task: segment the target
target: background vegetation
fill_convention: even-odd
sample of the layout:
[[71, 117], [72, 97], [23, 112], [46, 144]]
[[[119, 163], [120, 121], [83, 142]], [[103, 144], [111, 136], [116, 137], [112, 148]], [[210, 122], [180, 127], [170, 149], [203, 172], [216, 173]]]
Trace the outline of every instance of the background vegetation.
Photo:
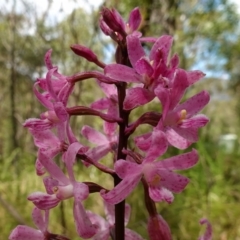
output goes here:
[[[240, 192], [240, 154], [239, 150], [240, 103], [239, 99], [240, 85], [240, 16], [235, 5], [227, 0], [169, 0], [106, 0], [103, 5], [117, 8], [127, 21], [129, 11], [136, 6], [139, 6], [144, 17], [141, 28], [144, 35], [160, 36], [162, 34], [172, 34], [175, 40], [173, 51], [178, 53], [181, 59], [181, 67], [188, 69], [199, 69], [207, 73], [206, 78], [188, 91], [189, 97], [202, 89], [206, 89], [212, 94], [211, 102], [204, 112], [210, 117], [211, 121], [207, 127], [200, 132], [200, 140], [194, 147], [198, 149], [200, 156], [200, 163], [193, 169], [185, 173], [192, 180], [186, 191], [176, 197], [172, 205], [158, 204], [159, 211], [168, 222], [171, 227], [174, 240], [181, 239], [190, 240], [195, 239], [199, 236], [200, 228], [198, 220], [203, 217], [207, 217], [213, 225], [214, 233], [214, 239], [227, 240], [240, 240]], [[51, 14], [52, 8], [52, 0], [44, 12], [38, 12], [32, 2], [23, 0], [10, 0], [0, 9], [0, 117], [0, 226], [1, 232], [0, 239], [7, 239], [10, 232], [16, 225], [21, 224], [33, 225], [31, 218], [32, 204], [25, 199], [33, 191], [44, 190], [41, 179], [35, 176], [34, 167], [36, 152], [31, 136], [22, 126], [25, 119], [38, 116], [43, 109], [33, 96], [32, 89], [34, 81], [37, 77], [44, 77], [46, 72], [43, 61], [44, 55], [47, 49], [52, 48], [54, 64], [59, 66], [61, 72], [67, 75], [94, 67], [76, 56], [69, 49], [70, 44], [77, 43], [83, 44], [91, 48], [101, 56], [106, 62], [110, 62], [114, 47], [109, 40], [101, 35], [98, 28], [99, 9], [87, 13], [84, 8], [78, 7], [68, 14], [59, 6], [60, 19]], [[71, 201], [65, 201], [60, 207], [53, 210], [51, 215], [50, 228], [53, 232], [65, 234], [72, 239], [77, 239], [73, 223]], [[147, 239], [146, 230], [146, 221], [147, 215], [140, 197], [142, 190], [140, 185], [137, 190], [128, 198], [129, 202], [132, 206], [132, 214], [129, 227], [135, 230]], [[101, 91], [94, 84], [93, 80], [85, 84], [78, 84], [71, 99], [70, 106], [79, 103], [88, 105], [97, 96], [101, 96]], [[109, 180], [103, 174], [92, 168], [83, 171], [79, 166], [79, 180], [104, 181], [108, 184]], [[102, 213], [102, 204], [96, 193], [85, 203], [89, 209]], [[73, 120], [76, 132], [80, 130], [79, 123], [85, 124], [89, 123], [89, 118], [82, 117]], [[94, 126], [101, 126], [101, 122], [95, 121]], [[176, 150], [169, 151], [176, 154]]]

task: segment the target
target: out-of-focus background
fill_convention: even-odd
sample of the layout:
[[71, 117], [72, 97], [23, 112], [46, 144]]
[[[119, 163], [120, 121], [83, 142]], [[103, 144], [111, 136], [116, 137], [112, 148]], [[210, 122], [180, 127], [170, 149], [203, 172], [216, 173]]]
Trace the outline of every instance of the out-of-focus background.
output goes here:
[[[187, 92], [188, 97], [206, 88], [211, 94], [211, 101], [204, 111], [212, 121], [200, 131], [200, 141], [192, 146], [200, 152], [200, 162], [196, 167], [183, 173], [191, 178], [191, 182], [184, 192], [175, 196], [175, 201], [170, 205], [163, 203], [157, 204], [158, 210], [170, 225], [174, 239], [195, 240], [203, 230], [198, 223], [200, 218], [207, 217], [213, 225], [214, 239], [223, 240], [240, 240], [240, 138], [240, 8], [238, 0], [124, 0], [89, 1], [53, 0], [32, 1], [28, 0], [0, 0], [0, 7], [0, 196], [0, 239], [7, 239], [10, 232], [17, 224], [33, 225], [31, 217], [32, 203], [26, 200], [27, 196], [34, 191], [44, 190], [41, 178], [36, 176], [34, 166], [37, 150], [34, 146], [31, 135], [21, 126], [25, 119], [38, 116], [44, 109], [35, 98], [32, 92], [33, 82], [39, 77], [45, 77], [46, 71], [43, 60], [46, 50], [53, 48], [53, 64], [59, 66], [60, 72], [66, 75], [70, 75], [86, 69], [93, 69], [94, 66], [74, 55], [69, 48], [70, 44], [77, 43], [85, 45], [94, 50], [106, 64], [113, 61], [114, 46], [109, 38], [103, 36], [98, 28], [99, 9], [103, 6], [114, 7], [127, 19], [131, 9], [139, 5], [143, 18], [141, 30], [145, 36], [159, 36], [163, 34], [172, 34], [175, 40], [172, 53], [178, 52], [182, 68], [203, 70], [207, 75], [205, 79], [196, 84]], [[71, 199], [52, 211], [49, 230], [55, 233], [65, 234], [72, 239], [77, 239], [73, 221]], [[142, 189], [140, 185], [128, 199], [132, 207], [132, 215], [128, 227], [135, 230], [147, 239], [146, 228], [147, 213], [141, 199]], [[71, 99], [71, 106], [78, 104], [89, 105], [101, 92], [94, 84], [94, 80], [89, 80], [86, 84], [78, 83]], [[107, 183], [105, 176], [92, 168], [84, 170], [80, 167], [76, 168], [80, 181], [89, 180], [99, 182], [99, 178]], [[93, 194], [85, 204], [87, 208], [102, 213], [102, 203], [97, 194]], [[90, 118], [82, 117], [72, 122], [76, 134], [78, 134], [82, 125], [88, 123]], [[178, 154], [176, 150], [170, 149], [171, 154]], [[98, 121], [92, 125], [100, 126], [102, 122]]]

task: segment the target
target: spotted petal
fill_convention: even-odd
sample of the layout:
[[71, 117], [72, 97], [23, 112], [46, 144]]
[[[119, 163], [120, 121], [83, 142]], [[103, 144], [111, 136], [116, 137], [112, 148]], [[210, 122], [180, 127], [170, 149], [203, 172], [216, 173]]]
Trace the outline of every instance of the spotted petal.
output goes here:
[[93, 143], [98, 145], [102, 145], [108, 143], [108, 141], [107, 137], [98, 131], [93, 128], [89, 126], [85, 125], [85, 127], [84, 125], [81, 131], [82, 135], [89, 141]]
[[102, 197], [103, 197], [105, 201], [111, 204], [116, 204], [124, 200], [133, 190], [137, 185], [142, 177], [142, 174], [140, 173], [138, 174], [128, 176], [122, 180], [119, 184], [110, 191], [106, 193], [106, 192], [102, 190], [100, 193]]
[[161, 50], [163, 54], [163, 59], [164, 63], [167, 63], [168, 55], [169, 55], [173, 40], [173, 37], [168, 35], [164, 35], [157, 39], [157, 40], [153, 46], [151, 50], [150, 55], [149, 57], [151, 61], [154, 60], [155, 60], [157, 53], [158, 49], [162, 49]]
[[165, 188], [161, 187], [157, 187], [149, 186], [149, 195], [152, 200], [156, 202], [166, 201], [168, 203], [172, 203], [174, 199], [174, 197], [172, 193], [172, 192]]
[[166, 188], [171, 191], [175, 193], [179, 193], [184, 190], [184, 189], [187, 185], [189, 183], [189, 179], [186, 177], [171, 171], [159, 169], [158, 168], [157, 172], [160, 177], [160, 183], [162, 187]]
[[183, 103], [178, 105], [174, 110], [175, 111], [180, 111], [184, 109], [187, 111], [187, 115], [188, 117], [192, 116], [196, 114], [203, 109], [208, 102], [209, 102], [210, 98], [210, 97], [207, 91], [203, 91], [199, 93], [190, 98]]
[[126, 110], [130, 110], [139, 106], [141, 106], [153, 100], [155, 96], [154, 93], [151, 92], [147, 89], [139, 87], [134, 87], [136, 88], [129, 88], [127, 91], [126, 96], [124, 102], [124, 109]]
[[136, 83], [142, 82], [141, 81], [141, 75], [140, 77], [133, 68], [128, 67], [124, 65], [118, 64], [108, 64], [104, 69], [105, 75], [115, 80], [123, 82]]
[[127, 160], [122, 160], [120, 159], [115, 163], [114, 168], [118, 176], [123, 179], [129, 176], [137, 174], [137, 175], [141, 172], [142, 166], [135, 163], [126, 161]]
[[45, 238], [44, 234], [40, 231], [27, 226], [19, 225], [10, 233], [9, 240], [33, 240], [31, 239], [38, 240], [44, 240]]
[[127, 46], [129, 58], [131, 63], [134, 69], [137, 61], [141, 58], [145, 56], [145, 53], [140, 41], [140, 40], [137, 36], [133, 35], [128, 35], [127, 38]]
[[156, 168], [164, 168], [170, 170], [185, 170], [190, 168], [194, 166], [198, 161], [199, 157], [197, 152], [194, 148], [191, 152], [186, 153], [168, 158], [157, 162], [155, 164]]
[[81, 202], [75, 200], [74, 203], [73, 213], [74, 217], [75, 225], [78, 235], [83, 238], [90, 238], [94, 236], [96, 234], [97, 230], [97, 229], [96, 225], [93, 225], [90, 220], [84, 208], [83, 207]]
[[[32, 212], [32, 218], [34, 222], [36, 227], [43, 232], [47, 231], [48, 221], [48, 212], [50, 211], [44, 211], [46, 212], [45, 217], [45, 218], [43, 217], [42, 212], [41, 210], [36, 207], [35, 206]], [[46, 218], [47, 216], [47, 220]]]
[[190, 146], [191, 142], [190, 142], [186, 139], [178, 134], [177, 132], [170, 128], [166, 128], [166, 136], [169, 143], [173, 146], [179, 149], [185, 149]]
[[151, 136], [151, 144], [148, 150], [147, 151], [146, 158], [145, 156], [144, 162], [151, 162], [155, 160], [157, 158], [165, 153], [168, 147], [168, 143], [164, 132], [160, 131], [161, 130], [154, 129], [154, 130]]

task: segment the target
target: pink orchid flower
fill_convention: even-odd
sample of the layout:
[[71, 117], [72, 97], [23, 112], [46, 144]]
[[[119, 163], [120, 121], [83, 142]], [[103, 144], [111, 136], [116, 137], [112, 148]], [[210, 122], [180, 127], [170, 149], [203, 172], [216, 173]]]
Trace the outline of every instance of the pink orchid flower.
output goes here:
[[127, 160], [119, 160], [115, 163], [114, 168], [119, 177], [123, 179], [118, 185], [108, 192], [106, 192], [103, 190], [100, 192], [105, 201], [111, 204], [116, 204], [120, 202], [128, 196], [138, 184], [140, 180], [144, 177], [147, 182], [149, 186], [149, 194], [152, 200], [156, 202], [163, 201], [170, 203], [173, 201], [174, 197], [172, 192], [179, 193], [184, 190], [188, 183], [189, 183], [189, 179], [186, 177], [176, 173], [172, 170], [183, 170], [188, 169], [194, 166], [198, 161], [198, 155], [196, 150], [192, 150], [191, 152], [183, 154], [162, 160], [158, 161], [154, 161], [154, 159], [164, 153], [167, 149], [166, 145], [162, 148], [163, 144], [157, 144], [159, 141], [164, 143], [165, 137], [163, 133], [159, 132], [159, 134], [154, 133], [154, 141], [152, 141], [152, 146], [148, 150], [146, 156], [143, 160], [141, 164], [130, 162], [125, 161]]
[[[115, 225], [114, 205], [109, 204], [106, 202], [104, 202], [104, 207], [106, 218], [107, 220], [96, 214], [89, 211], [87, 213], [92, 223], [98, 226], [98, 231], [94, 237], [93, 236], [92, 240], [107, 240], [111, 237], [111, 233], [114, 231]], [[125, 228], [125, 240], [143, 240], [143, 239], [140, 235], [133, 231], [127, 228]], [[129, 221], [131, 209], [129, 205], [125, 203], [125, 227]]]
[[84, 125], [81, 131], [82, 135], [89, 141], [92, 143], [97, 145], [97, 146], [90, 149], [86, 152], [86, 155], [94, 161], [98, 161], [99, 160], [108, 153], [111, 152], [115, 153], [117, 148], [117, 144], [118, 140], [117, 139], [117, 135], [113, 135], [111, 132], [111, 135], [105, 135], [92, 128], [91, 127], [86, 125], [85, 127]]
[[204, 126], [208, 123], [209, 119], [205, 115], [201, 114], [196, 114], [200, 111], [206, 106], [210, 99], [209, 92], [203, 91], [195, 95], [184, 102], [180, 104], [178, 104], [182, 96], [182, 93], [179, 94], [179, 88], [176, 88], [176, 91], [169, 92], [165, 88], [159, 87], [154, 90], [157, 96], [161, 102], [163, 107], [162, 112], [162, 116], [156, 129], [162, 129], [166, 134], [167, 139], [170, 144], [180, 149], [184, 149], [188, 147], [192, 143], [198, 141], [198, 129]]
[[49, 211], [47, 210], [45, 211], [45, 215], [43, 216], [41, 212], [41, 210], [36, 207], [35, 207], [32, 212], [32, 218], [35, 224], [38, 229], [34, 229], [30, 227], [21, 225], [17, 226], [11, 233], [9, 237], [9, 240], [27, 240], [32, 239], [39, 240], [43, 240], [47, 239], [44, 237], [49, 234], [47, 230], [48, 224], [49, 215]]
[[[66, 122], [69, 117], [66, 108], [68, 98], [72, 91], [74, 86], [74, 84], [68, 82], [65, 76], [58, 73], [57, 68], [52, 65], [51, 54], [52, 50], [49, 50], [45, 56], [45, 63], [48, 69], [48, 72], [45, 79], [38, 79], [34, 85], [34, 93], [40, 103], [48, 109], [47, 111], [41, 114], [40, 119], [36, 118], [32, 118], [25, 121], [24, 126], [29, 128], [33, 128], [37, 130], [41, 130], [50, 129], [54, 127], [57, 127], [59, 137], [63, 140], [64, 136], [65, 136], [63, 132], [66, 127]], [[38, 86], [44, 90], [41, 94], [36, 87]]]
[[69, 239], [61, 235], [50, 233], [49, 233], [47, 229], [48, 227], [49, 215], [49, 211], [45, 209], [45, 214], [43, 215], [41, 210], [36, 207], [35, 207], [32, 212], [32, 218], [38, 230], [27, 226], [22, 225], [18, 225], [11, 233], [9, 237], [9, 240], [28, 240], [32, 239], [37, 240], [64, 240], [69, 240]]
[[[53, 103], [57, 103], [61, 102], [63, 106], [66, 106], [68, 99], [68, 98], [71, 93], [73, 89], [74, 85], [68, 81], [67, 82], [67, 77], [59, 73], [57, 67], [52, 65], [51, 56], [52, 51], [50, 48], [45, 55], [45, 64], [48, 70], [46, 77], [47, 78], [42, 78], [38, 79], [34, 85], [34, 88], [33, 88], [35, 95], [42, 105], [49, 109], [50, 110], [54, 110], [55, 104]], [[41, 93], [37, 90], [37, 86], [38, 86], [45, 91]], [[61, 116], [62, 112], [60, 110], [59, 115]]]
[[44, 182], [46, 187], [47, 193], [35, 192], [28, 196], [28, 200], [32, 201], [38, 208], [45, 210], [55, 207], [62, 201], [72, 197], [74, 198], [73, 214], [74, 216], [76, 229], [80, 237], [85, 238], [89, 238], [93, 236], [96, 232], [96, 227], [90, 221], [82, 204], [82, 201], [86, 199], [89, 194], [89, 190], [87, 185], [83, 183], [76, 181], [74, 176], [73, 169], [73, 165], [75, 161], [76, 155], [83, 148], [83, 153], [85, 153], [84, 147], [77, 142], [75, 142], [69, 146], [63, 157], [64, 162], [66, 165], [69, 177], [69, 179], [65, 176], [61, 169], [58, 167], [56, 163], [48, 159], [46, 155], [41, 151], [39, 155], [39, 160], [41, 163], [49, 173], [51, 177], [46, 178]]
[[156, 84], [156, 78], [155, 69], [157, 61], [155, 60], [158, 47], [162, 47], [164, 54], [168, 56], [171, 46], [172, 42], [172, 38], [169, 36], [163, 36], [158, 39], [153, 46], [149, 55], [149, 59], [145, 56], [145, 52], [138, 37], [130, 34], [127, 38], [127, 42], [129, 57], [131, 63], [133, 68], [118, 64], [113, 64], [107, 65], [104, 69], [106, 76], [110, 77], [119, 81], [122, 81], [130, 83], [140, 83], [144, 85], [144, 87], [140, 86], [141, 87], [130, 88], [127, 90], [127, 94], [124, 103], [124, 109], [128, 110], [132, 109], [138, 106], [143, 105], [151, 101], [155, 96], [153, 90]]
[[[172, 36], [164, 35], [157, 39], [150, 51], [149, 57], [146, 56], [140, 40], [139, 38], [133, 35], [129, 35], [127, 38], [127, 45], [129, 58], [133, 68], [118, 64], [113, 64], [107, 65], [104, 69], [105, 75], [119, 81], [123, 81], [129, 83], [140, 83], [144, 86], [129, 88], [124, 102], [124, 107], [127, 111], [138, 106], [143, 105], [151, 101], [155, 96], [154, 89], [159, 85], [170, 89], [173, 82], [181, 81], [175, 73], [178, 69], [178, 56], [174, 55], [168, 65], [168, 58], [173, 40]], [[186, 73], [187, 84], [184, 90], [190, 85], [197, 81], [205, 75], [199, 71], [194, 71], [188, 72], [180, 69]]]
[[203, 91], [195, 95], [182, 103], [178, 103], [182, 97], [185, 90], [186, 82], [187, 81], [185, 72], [178, 69], [178, 74], [182, 76], [183, 82], [177, 81], [171, 90], [158, 86], [155, 90], [156, 95], [162, 103], [162, 115], [160, 120], [158, 124], [151, 133], [146, 133], [136, 137], [134, 140], [139, 149], [146, 151], [150, 145], [152, 133], [155, 131], [164, 131], [169, 144], [176, 147], [180, 149], [185, 149], [193, 143], [198, 141], [198, 129], [206, 125], [209, 120], [206, 116], [202, 114], [197, 113], [202, 110], [209, 101], [211, 99], [207, 91]]

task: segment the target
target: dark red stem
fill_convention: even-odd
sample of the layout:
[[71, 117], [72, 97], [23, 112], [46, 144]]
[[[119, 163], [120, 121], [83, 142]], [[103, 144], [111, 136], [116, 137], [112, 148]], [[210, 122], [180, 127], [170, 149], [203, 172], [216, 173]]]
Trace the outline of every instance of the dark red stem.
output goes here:
[[[128, 137], [125, 133], [125, 131], [128, 126], [128, 120], [130, 112], [123, 109], [123, 104], [126, 94], [126, 83], [122, 82], [121, 82], [117, 84], [116, 84], [118, 92], [119, 113], [119, 117], [124, 121], [119, 123], [119, 139], [118, 146], [117, 159], [126, 159], [126, 154], [122, 150], [127, 148]], [[115, 240], [124, 240], [125, 238], [125, 227], [124, 223], [125, 213], [125, 200], [115, 205]], [[125, 41], [118, 45], [115, 58], [117, 63], [122, 64], [127, 66], [131, 66], [128, 56], [126, 44], [126, 41]], [[115, 186], [121, 182], [121, 180], [117, 175], [115, 176], [114, 177], [114, 186]]]

